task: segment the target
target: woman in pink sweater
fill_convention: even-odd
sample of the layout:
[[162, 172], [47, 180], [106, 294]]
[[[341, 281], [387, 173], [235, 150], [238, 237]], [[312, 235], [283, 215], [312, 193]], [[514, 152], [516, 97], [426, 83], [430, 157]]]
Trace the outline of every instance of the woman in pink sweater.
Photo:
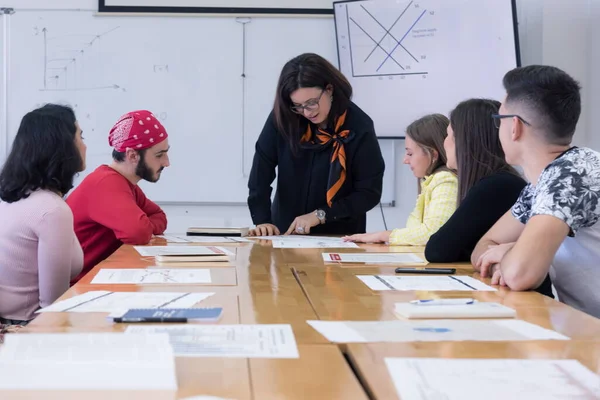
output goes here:
[[74, 232], [72, 212], [62, 197], [72, 188], [75, 174], [85, 169], [85, 158], [86, 148], [73, 110], [68, 107], [49, 104], [28, 113], [23, 119], [0, 175], [0, 290], [0, 324], [25, 324], [33, 318], [35, 311], [52, 303], [68, 289], [70, 280], [81, 271], [83, 264], [83, 252]]

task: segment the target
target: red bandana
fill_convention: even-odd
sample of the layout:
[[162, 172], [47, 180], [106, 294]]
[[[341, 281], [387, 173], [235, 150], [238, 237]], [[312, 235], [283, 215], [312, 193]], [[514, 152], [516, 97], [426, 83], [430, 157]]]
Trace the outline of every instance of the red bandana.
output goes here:
[[151, 112], [146, 110], [136, 110], [128, 113], [122, 116], [110, 131], [108, 140], [111, 147], [120, 152], [124, 152], [129, 148], [139, 150], [151, 147], [165, 140], [169, 136], [163, 126]]

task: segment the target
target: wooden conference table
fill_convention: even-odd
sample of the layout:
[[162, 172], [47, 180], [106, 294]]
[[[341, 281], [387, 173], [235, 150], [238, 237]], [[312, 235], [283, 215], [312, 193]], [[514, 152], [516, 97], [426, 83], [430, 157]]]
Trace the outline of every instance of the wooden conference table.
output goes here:
[[[351, 320], [380, 321], [397, 319], [393, 311], [394, 303], [421, 298], [464, 296], [464, 292], [373, 292], [354, 275], [394, 274], [394, 267], [362, 265], [354, 266], [324, 264], [321, 257], [322, 249], [273, 249], [270, 241], [261, 240], [254, 243], [222, 244], [237, 255], [229, 262], [204, 263], [197, 267], [211, 269], [212, 283], [204, 285], [91, 285], [91, 281], [100, 269], [119, 268], [144, 268], [154, 265], [154, 261], [143, 258], [130, 246], [124, 246], [94, 269], [58, 300], [62, 300], [93, 290], [211, 292], [216, 294], [199, 303], [204, 307], [218, 306], [223, 308], [223, 315], [218, 324], [291, 324], [298, 346], [300, 358], [294, 359], [176, 358], [176, 365], [179, 388], [178, 398], [205, 395], [236, 399], [398, 399], [393, 384], [383, 361], [385, 357], [499, 358], [575, 358], [594, 371], [600, 371], [600, 320], [592, 317], [556, 301], [533, 292], [513, 292], [502, 287], [496, 292], [473, 292], [472, 296], [480, 300], [499, 302], [517, 310], [517, 318], [551, 329], [570, 337], [571, 341], [483, 342], [427, 342], [409, 343], [333, 344], [307, 324], [306, 320]], [[110, 322], [104, 313], [42, 313], [21, 332], [25, 333], [60, 332], [108, 332], [124, 330], [127, 325]], [[362, 245], [360, 249], [338, 250], [346, 252], [412, 252], [422, 255], [423, 248]], [[468, 275], [490, 284], [488, 279], [481, 279], [467, 264], [456, 264], [457, 275]], [[166, 245], [163, 239], [153, 239], [151, 245]]]

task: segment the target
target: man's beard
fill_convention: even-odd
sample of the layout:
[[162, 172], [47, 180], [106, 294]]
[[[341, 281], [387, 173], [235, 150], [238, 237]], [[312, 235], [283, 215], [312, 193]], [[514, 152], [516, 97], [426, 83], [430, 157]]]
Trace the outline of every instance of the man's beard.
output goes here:
[[156, 177], [154, 176], [155, 174], [145, 162], [145, 159], [142, 157], [138, 163], [135, 171], [136, 175], [142, 179], [153, 183], [158, 181], [160, 177], [160, 173], [165, 167], [161, 167], [157, 172]]

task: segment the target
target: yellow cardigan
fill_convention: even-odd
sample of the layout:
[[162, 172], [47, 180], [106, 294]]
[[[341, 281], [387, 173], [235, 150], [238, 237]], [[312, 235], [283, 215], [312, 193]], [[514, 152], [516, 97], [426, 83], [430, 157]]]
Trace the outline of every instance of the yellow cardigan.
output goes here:
[[441, 171], [428, 176], [421, 182], [421, 194], [418, 196], [415, 208], [409, 216], [407, 221], [406, 228], [392, 230], [389, 241], [390, 245], [425, 245], [429, 239], [440, 227], [444, 225], [457, 208], [457, 201], [458, 181], [456, 175], [448, 171]]

